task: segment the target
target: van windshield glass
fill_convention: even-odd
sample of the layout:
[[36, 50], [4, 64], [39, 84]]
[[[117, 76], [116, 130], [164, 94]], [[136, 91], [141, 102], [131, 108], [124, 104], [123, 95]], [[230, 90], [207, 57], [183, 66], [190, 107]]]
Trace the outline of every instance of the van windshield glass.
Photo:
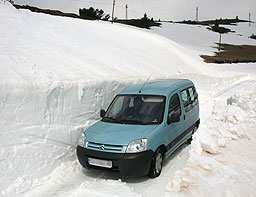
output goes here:
[[107, 111], [102, 121], [107, 122], [117, 123], [124, 124], [139, 124], [143, 125], [148, 124], [159, 124], [162, 122], [164, 113], [165, 103], [165, 97], [163, 96], [136, 95], [135, 95], [118, 95], [114, 100]]

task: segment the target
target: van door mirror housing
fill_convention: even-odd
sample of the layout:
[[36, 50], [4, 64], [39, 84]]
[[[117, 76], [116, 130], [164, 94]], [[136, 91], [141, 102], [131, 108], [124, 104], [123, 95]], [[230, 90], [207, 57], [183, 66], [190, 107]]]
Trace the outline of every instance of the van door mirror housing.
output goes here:
[[105, 117], [106, 111], [105, 110], [101, 110], [100, 113], [100, 117], [103, 118]]
[[198, 94], [196, 94], [194, 100], [198, 99]]
[[168, 122], [167, 120], [168, 124], [169, 124], [177, 122], [181, 121], [180, 120], [180, 114], [178, 113], [172, 113], [170, 117], [168, 114]]

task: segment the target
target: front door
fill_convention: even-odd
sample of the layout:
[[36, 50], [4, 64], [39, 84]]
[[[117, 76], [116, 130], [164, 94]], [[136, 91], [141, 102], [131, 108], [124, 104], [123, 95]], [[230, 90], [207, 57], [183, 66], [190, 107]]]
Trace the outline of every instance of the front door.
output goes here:
[[168, 109], [168, 117], [171, 117], [174, 113], [178, 114], [179, 118], [179, 121], [177, 122], [171, 122], [171, 123], [167, 121], [166, 129], [167, 137], [167, 151], [170, 152], [168, 151], [172, 152], [172, 148], [174, 150], [178, 144], [180, 140], [182, 133], [184, 129], [184, 119], [182, 118], [183, 116], [180, 99], [178, 93], [174, 93], [170, 98]]

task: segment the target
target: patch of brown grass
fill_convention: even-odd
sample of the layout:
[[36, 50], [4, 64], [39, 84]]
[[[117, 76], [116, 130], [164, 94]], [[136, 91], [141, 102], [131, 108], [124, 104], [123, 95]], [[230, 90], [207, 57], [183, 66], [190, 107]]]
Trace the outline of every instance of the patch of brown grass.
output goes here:
[[225, 63], [243, 63], [256, 62], [256, 46], [250, 45], [236, 45], [226, 44], [222, 44], [219, 46], [221, 50], [219, 52], [215, 52], [215, 55], [213, 56], [203, 55], [199, 56], [202, 57], [206, 63], [216, 63], [220, 64]]

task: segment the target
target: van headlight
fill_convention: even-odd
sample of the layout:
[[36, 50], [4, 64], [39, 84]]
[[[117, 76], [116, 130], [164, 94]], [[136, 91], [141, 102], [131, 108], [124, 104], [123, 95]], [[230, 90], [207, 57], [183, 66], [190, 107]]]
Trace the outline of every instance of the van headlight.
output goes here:
[[80, 134], [79, 140], [78, 141], [78, 145], [82, 147], [84, 147], [85, 142], [86, 138], [86, 136], [84, 132], [82, 131]]
[[134, 153], [141, 152], [147, 150], [147, 139], [140, 139], [138, 140], [137, 140], [130, 142], [126, 150], [126, 153]]

